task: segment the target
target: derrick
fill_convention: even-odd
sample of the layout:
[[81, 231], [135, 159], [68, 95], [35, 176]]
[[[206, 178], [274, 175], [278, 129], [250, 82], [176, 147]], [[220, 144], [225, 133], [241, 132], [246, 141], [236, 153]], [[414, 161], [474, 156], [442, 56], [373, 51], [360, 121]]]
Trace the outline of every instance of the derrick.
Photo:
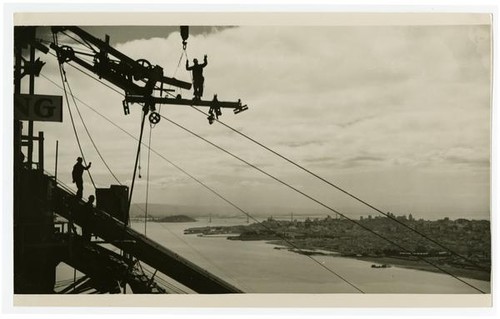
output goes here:
[[[134, 60], [111, 46], [109, 35], [102, 40], [75, 26], [52, 26], [53, 38], [49, 48], [36, 38], [36, 27], [15, 27], [15, 55], [14, 78], [16, 113], [14, 127], [14, 256], [15, 269], [14, 280], [15, 292], [20, 294], [41, 293], [55, 293], [55, 268], [63, 261], [85, 275], [57, 293], [121, 293], [130, 285], [133, 293], [170, 293], [173, 289], [167, 289], [155, 274], [159, 272], [198, 293], [240, 293], [239, 289], [130, 228], [128, 218], [139, 155], [145, 119], [148, 113], [151, 124], [157, 124], [161, 117], [155, 107], [160, 104], [193, 105], [209, 107], [212, 114], [221, 115], [221, 108], [232, 108], [236, 114], [248, 108], [239, 100], [235, 102], [219, 101], [216, 96], [211, 100], [187, 99], [178, 94], [172, 97], [173, 88], [191, 90], [192, 84], [166, 75], [162, 67], [143, 59]], [[138, 103], [142, 105], [142, 123], [131, 187], [124, 185], [112, 185], [110, 189], [98, 189], [94, 184], [97, 200], [97, 207], [83, 201], [56, 178], [44, 172], [43, 161], [43, 131], [37, 138], [33, 136], [33, 116], [20, 117], [24, 114], [16, 110], [29, 111], [32, 100], [43, 99], [48, 100], [46, 96], [35, 95], [35, 77], [39, 76], [45, 63], [34, 57], [37, 50], [47, 54], [52, 48], [58, 61], [65, 96], [77, 142], [78, 136], [70, 106], [72, 100], [90, 138], [90, 134], [79, 112], [64, 70], [64, 64], [76, 64], [122, 90], [124, 94], [123, 108], [125, 115], [130, 114], [129, 104]], [[28, 94], [21, 95], [21, 80], [26, 74], [30, 77]], [[59, 43], [59, 34], [69, 37], [81, 47]], [[183, 50], [187, 45], [188, 28], [182, 27]], [[29, 120], [29, 135], [22, 135], [23, 120]], [[38, 141], [39, 163], [34, 163], [32, 153]], [[87, 240], [83, 228], [97, 237], [97, 241]], [[148, 274], [141, 268], [141, 262], [146, 264], [155, 272]], [[122, 252], [115, 252], [100, 244], [111, 244]], [[28, 145], [28, 161], [26, 162], [21, 149]], [[67, 220], [60, 229], [56, 216], [62, 217]], [[62, 97], [48, 97], [58, 103], [62, 110]], [[22, 52], [26, 49], [30, 49], [30, 59], [25, 59]], [[75, 226], [82, 227], [82, 236], [77, 233]], [[26, 107], [19, 107], [20, 102], [26, 103]], [[62, 122], [62, 114], [55, 121]], [[82, 158], [83, 150], [78, 141]]]
[[[221, 108], [230, 108], [237, 114], [248, 109], [247, 105], [242, 105], [241, 100], [235, 101], [219, 101], [216, 94], [212, 100], [203, 100], [197, 95], [192, 99], [183, 98], [180, 94], [172, 95], [174, 91], [171, 87], [188, 90], [192, 89], [192, 84], [175, 78], [166, 76], [162, 67], [158, 65], [154, 65], [146, 59], [133, 59], [109, 45], [110, 38], [107, 34], [104, 41], [93, 36], [82, 29], [74, 26], [58, 26], [52, 28], [55, 41], [49, 45], [56, 53], [60, 64], [73, 62], [113, 84], [124, 91], [125, 97], [123, 104], [124, 115], [130, 114], [129, 103], [143, 103], [145, 112], [156, 112], [156, 105], [160, 104], [201, 106], [210, 108], [210, 113], [214, 116], [208, 120], [212, 124], [213, 118], [222, 115]], [[87, 47], [92, 53], [84, 52], [67, 45], [58, 45], [56, 36], [61, 33], [70, 36]], [[183, 39], [183, 49], [186, 50], [189, 29], [184, 25], [181, 29], [181, 35]], [[91, 58], [92, 62], [86, 60]]]

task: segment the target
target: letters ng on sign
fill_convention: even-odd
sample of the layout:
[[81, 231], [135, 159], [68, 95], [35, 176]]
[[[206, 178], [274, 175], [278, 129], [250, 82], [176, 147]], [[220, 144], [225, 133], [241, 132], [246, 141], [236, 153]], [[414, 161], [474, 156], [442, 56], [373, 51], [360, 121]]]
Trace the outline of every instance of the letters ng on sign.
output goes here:
[[17, 120], [44, 121], [61, 122], [63, 121], [62, 114], [62, 96], [42, 95], [16, 94], [18, 95], [14, 95], [14, 118]]

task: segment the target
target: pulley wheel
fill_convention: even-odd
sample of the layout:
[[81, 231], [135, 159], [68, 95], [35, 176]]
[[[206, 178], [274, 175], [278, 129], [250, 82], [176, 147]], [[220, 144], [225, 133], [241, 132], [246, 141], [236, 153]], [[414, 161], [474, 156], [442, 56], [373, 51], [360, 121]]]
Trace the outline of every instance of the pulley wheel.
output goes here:
[[151, 124], [155, 124], [159, 123], [161, 118], [159, 113], [155, 112], [152, 112], [149, 116], [149, 120]]
[[136, 67], [134, 73], [133, 77], [135, 81], [138, 81], [146, 78], [149, 76], [148, 72], [143, 69], [151, 70], [152, 68], [152, 66], [150, 62], [144, 59], [140, 59], [136, 61], [137, 65], [141, 67]]
[[58, 53], [58, 58], [61, 63], [67, 62], [72, 60], [74, 56], [74, 50], [72, 47], [66, 46], [61, 46], [60, 50]]

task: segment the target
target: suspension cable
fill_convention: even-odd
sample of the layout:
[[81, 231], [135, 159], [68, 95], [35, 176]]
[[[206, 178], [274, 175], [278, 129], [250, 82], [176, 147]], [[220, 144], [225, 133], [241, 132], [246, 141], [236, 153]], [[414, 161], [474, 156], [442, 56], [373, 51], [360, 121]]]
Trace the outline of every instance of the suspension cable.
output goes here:
[[247, 285], [243, 283], [237, 278], [236, 278], [230, 274], [225, 272], [225, 270], [215, 263], [209, 258], [208, 258], [191, 244], [186, 240], [177, 234], [168, 227], [164, 225], [166, 223], [157, 223], [164, 229], [170, 233], [173, 236], [180, 242], [184, 243], [187, 247], [195, 253], [199, 255], [204, 261], [220, 271], [220, 272], [225, 273], [225, 277], [226, 277], [234, 281], [241, 289], [247, 293], [252, 293], [251, 289]]
[[[365, 202], [344, 190], [333, 184], [317, 176], [319, 178], [325, 182], [329, 183], [332, 186], [338, 189], [352, 197], [374, 209], [390, 218], [389, 216]], [[471, 285], [452, 274], [444, 270], [440, 267], [434, 264], [419, 256], [415, 256], [418, 258], [432, 265], [443, 272], [448, 274], [470, 286], [475, 289], [480, 291], [484, 293], [483, 291]], [[270, 151], [283, 158], [295, 165], [311, 174], [316, 175], [308, 170], [286, 158], [278, 153], [273, 151], [262, 144], [248, 137], [247, 137]], [[352, 222], [357, 223], [361, 227], [372, 232], [374, 234], [380, 237], [380, 235], [353, 220], [342, 214], [325, 205], [318, 201], [318, 204], [320, 204], [342, 216]], [[315, 199], [297, 189], [290, 185], [285, 183], [288, 187], [291, 188], [307, 197], [308, 197], [312, 200], [316, 201]], [[268, 174], [249, 163], [245, 162], [249, 165], [267, 175]], [[412, 228], [405, 224], [395, 219], [392, 219], [400, 223], [404, 226], [412, 230]], [[402, 249], [403, 249], [411, 253], [413, 253], [407, 249], [404, 249], [405, 248], [400, 246], [396, 243], [389, 241], [391, 242]], [[198, 135], [196, 135], [200, 138], [218, 148], [215, 144], [213, 144], [207, 140]], [[278, 180], [272, 175], [268, 176], [276, 180], [283, 184], [284, 182]], [[182, 128], [176, 123], [162, 116], [164, 118], [174, 124]], [[239, 132], [234, 130], [243, 136], [245, 134]], [[225, 125], [225, 124], [219, 121], [221, 124]], [[188, 130], [192, 134], [196, 134]], [[242, 160], [241, 159], [236, 156], [237, 159]], [[463, 255], [459, 257], [464, 258]], [[234, 157], [236, 155], [230, 155]], [[440, 246], [442, 245], [436, 242]], [[226, 151], [221, 148], [221, 150]], [[230, 154], [232, 153], [227, 153]], [[390, 239], [385, 239], [388, 240]]]
[[[186, 293], [186, 292], [170, 283], [169, 283], [165, 280], [157, 276], [157, 280], [158, 280], [164, 284], [169, 286], [169, 287], [174, 290], [178, 289], [177, 293], [178, 292]], [[74, 194], [71, 190], [68, 185], [63, 182], [64, 181], [57, 180], [59, 186], [60, 186], [66, 191]], [[65, 281], [60, 280], [62, 281], [58, 281], [58, 285], [60, 286], [64, 284], [62, 283]], [[75, 279], [68, 279], [67, 282], [71, 282]], [[146, 269], [143, 270], [145, 270], [152, 274], [152, 272]], [[50, 173], [46, 171], [44, 172], [50, 175]], [[137, 207], [140, 209], [141, 209], [138, 205]], [[139, 263], [140, 265], [140, 260]], [[78, 277], [81, 278], [83, 277]]]
[[[84, 162], [85, 166], [87, 166], [87, 164], [83, 151], [73, 117], [67, 92], [66, 88], [65, 83], [67, 83], [66, 73], [64, 69], [63, 65], [58, 59], [58, 62], [61, 80], [65, 97], [67, 103], [71, 121], [73, 129], [77, 142], [83, 162]], [[89, 170], [86, 170], [95, 190], [96, 186], [91, 174]], [[54, 41], [57, 45], [57, 35], [54, 35]]]
[[[322, 203], [310, 196], [271, 175], [252, 164], [223, 149], [195, 133], [185, 128], [162, 115], [160, 116], [175, 125], [185, 130], [217, 148], [236, 158], [241, 161], [265, 174], [295, 191], [312, 200], [352, 222], [359, 225], [359, 226], [375, 235], [408, 252], [412, 255], [414, 253], [391, 240], [386, 238], [361, 224], [328, 206]], [[454, 275], [422, 257], [417, 255], [415, 257], [431, 265], [442, 272], [446, 274], [483, 293], [485, 292]], [[216, 192], [191, 175], [188, 175], [206, 188], [227, 202], [228, 201]], [[187, 174], [188, 173], [155, 151], [151, 150], [156, 154], [167, 161], [172, 165]], [[113, 121], [104, 116], [88, 105], [85, 105], [114, 125], [118, 127]], [[120, 128], [124, 132], [131, 137], [137, 140], [132, 134]], [[246, 215], [253, 220], [256, 220], [250, 215]], [[322, 267], [322, 264], [318, 262]]]
[[152, 134], [153, 124], [150, 124], [149, 136], [148, 145], [147, 166], [147, 170], [146, 175], [147, 173], [146, 182], [146, 195], [145, 212], [144, 233], [146, 236], [147, 232], [147, 228], [148, 208], [149, 196], [150, 176], [150, 163], [151, 146]]
[[194, 132], [166, 117], [160, 114], [160, 116], [172, 124], [211, 145], [221, 151], [242, 162], [274, 180], [298, 193], [325, 208], [339, 215], [362, 228], [378, 237], [407, 252], [413, 256], [425, 262], [446, 274], [447, 274], [470, 287], [484, 294], [484, 291], [467, 282], [432, 262], [418, 255], [416, 255], [410, 250], [404, 247], [390, 239], [378, 233], [366, 226], [350, 218], [344, 214], [325, 204], [319, 200], [311, 196], [288, 183], [280, 179], [238, 156]]
[[[151, 148], [149, 150], [158, 156], [183, 173], [192, 179], [219, 198], [242, 213], [246, 216], [271, 232], [276, 233], [276, 232], [266, 225], [261, 222], [250, 214], [231, 201], [226, 198], [217, 191], [200, 180], [155, 150]], [[358, 291], [364, 293], [361, 289], [329, 267], [325, 265], [312, 256], [303, 254], [305, 256], [330, 273], [334, 275]], [[76, 99], [114, 126], [147, 148], [149, 146], [145, 143], [138, 139], [133, 135], [115, 123], [110, 119], [86, 103], [77, 98]], [[300, 248], [291, 241], [278, 234], [275, 234], [292, 247], [296, 249], [300, 252], [302, 249]], [[59, 86], [49, 79], [48, 80], [57, 86]]]
[[142, 117], [140, 131], [140, 137], [139, 137], [135, 163], [134, 168], [130, 190], [130, 192], [128, 202], [128, 208], [129, 210], [131, 204], [133, 193], [137, 168], [138, 164], [138, 159], [139, 159], [142, 142], [142, 138], [144, 129], [144, 125], [146, 116], [146, 108], [144, 107], [142, 111]]
[[[161, 227], [165, 229], [172, 235], [180, 242], [182, 242], [194, 252], [197, 254], [208, 263], [212, 266], [218, 269], [223, 272], [224, 270], [218, 266], [214, 263], [201, 252], [198, 250], [196, 248], [183, 238], [179, 236], [173, 231], [168, 227], [163, 224], [165, 223], [158, 223]], [[250, 288], [249, 288], [243, 283], [229, 274], [226, 274], [226, 277], [230, 278], [236, 282], [237, 282], [237, 286], [241, 287], [245, 292], [250, 292]], [[145, 213], [145, 209], [143, 209], [140, 205], [136, 204], [132, 204], [138, 209], [142, 212]], [[155, 152], [154, 148], [149, 150], [153, 152]], [[157, 276], [156, 278], [161, 278]]]
[[[232, 127], [216, 118], [215, 121], [216, 121], [225, 127], [256, 144], [275, 155], [309, 174], [345, 194], [366, 206], [379, 213], [409, 230], [419, 235], [425, 239], [444, 249], [450, 253], [466, 261], [471, 265], [488, 272], [490, 269], [478, 264], [469, 258], [447, 247], [436, 240], [416, 229], [388, 214], [379, 209], [344, 189], [313, 172], [303, 166], [283, 155], [277, 152], [251, 137], [244, 133]], [[209, 115], [193, 105], [189, 105], [195, 110], [201, 113], [205, 116]]]
[[65, 31], [62, 31], [63, 34], [67, 37], [81, 45], [89, 49], [95, 53], [96, 53], [96, 51], [93, 46], [88, 43], [85, 39], [78, 39], [70, 35]]
[[78, 107], [78, 106], [70, 85], [69, 82], [67, 82], [70, 94], [72, 98], [73, 102], [84, 128], [88, 136], [98, 155], [110, 173], [120, 186], [121, 185], [122, 185], [118, 178], [116, 176], [111, 169], [105, 160], [98, 148], [91, 135]]
[[[93, 75], [87, 72], [76, 66], [71, 63], [65, 63], [68, 65], [73, 68], [92, 79], [97, 82], [105, 86], [115, 92], [123, 96], [125, 95], [120, 91], [103, 81], [94, 77]], [[57, 55], [51, 52], [48, 53], [57, 58]]]

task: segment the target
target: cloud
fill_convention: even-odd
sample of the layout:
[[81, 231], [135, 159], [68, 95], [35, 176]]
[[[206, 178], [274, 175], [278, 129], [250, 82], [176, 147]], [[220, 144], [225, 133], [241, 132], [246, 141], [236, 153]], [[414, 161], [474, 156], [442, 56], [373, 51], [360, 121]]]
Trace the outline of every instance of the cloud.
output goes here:
[[295, 148], [297, 148], [315, 144], [320, 144], [322, 143], [316, 140], [303, 140], [305, 141], [300, 141], [284, 142], [280, 144], [290, 147]]
[[490, 160], [488, 155], [478, 151], [477, 149], [470, 147], [455, 147], [448, 150], [441, 152], [438, 156], [443, 161], [448, 164], [456, 164], [468, 166], [478, 168], [488, 168], [490, 165]]
[[[221, 120], [290, 158], [313, 168], [322, 176], [345, 170], [358, 176], [354, 179], [362, 184], [369, 180], [362, 175], [368, 170], [389, 174], [395, 169], [431, 171], [436, 177], [444, 167], [458, 175], [470, 173], [463, 170], [487, 166], [490, 154], [490, 39], [489, 26], [420, 26], [356, 27], [243, 26], [210, 30], [191, 34], [187, 52], [190, 59], [208, 54], [208, 65], [205, 69], [205, 98], [210, 99], [216, 92], [220, 100], [242, 100], [250, 109], [237, 115], [225, 110]], [[260, 201], [272, 202], [271, 188], [262, 187], [240, 163], [163, 119], [152, 131], [153, 148], [194, 175], [207, 180], [228, 192], [244, 183], [247, 196], [254, 191]], [[218, 124], [208, 125], [205, 116], [185, 106], [161, 106], [162, 114], [253, 163], [286, 177], [291, 173], [283, 162]], [[184, 69], [185, 57], [179, 62], [182, 52], [180, 36], [174, 31], [161, 36], [120, 42], [116, 48], [135, 59], [144, 58], [162, 67], [167, 75], [190, 82], [190, 74]], [[74, 93], [135, 136], [139, 134], [140, 106], [133, 104], [130, 115], [124, 117], [121, 103], [123, 97], [66, 66]], [[111, 167], [130, 179], [138, 143], [82, 104], [81, 110]], [[182, 174], [153, 154], [153, 183], [162, 189], [180, 187], [184, 190], [183, 198], [197, 195], [200, 189], [182, 184]], [[71, 126], [65, 113], [65, 124], [42, 124], [51, 140], [58, 139], [65, 145], [60, 154], [62, 167], [71, 167], [78, 150], [75, 145]], [[88, 138], [82, 137], [83, 147], [96, 164], [92, 169], [105, 176], [106, 168], [98, 162]], [[57, 66], [53, 62], [46, 66], [49, 76], [58, 79]], [[62, 94], [47, 82], [39, 81], [41, 90]], [[140, 162], [146, 167], [147, 151], [143, 148]], [[182, 96], [190, 99], [192, 92], [177, 90]], [[428, 190], [418, 189], [419, 199], [424, 198]], [[148, 142], [149, 130], [146, 126], [144, 141]], [[47, 147], [47, 153], [54, 154], [53, 147]], [[455, 190], [450, 184], [450, 194]]]

